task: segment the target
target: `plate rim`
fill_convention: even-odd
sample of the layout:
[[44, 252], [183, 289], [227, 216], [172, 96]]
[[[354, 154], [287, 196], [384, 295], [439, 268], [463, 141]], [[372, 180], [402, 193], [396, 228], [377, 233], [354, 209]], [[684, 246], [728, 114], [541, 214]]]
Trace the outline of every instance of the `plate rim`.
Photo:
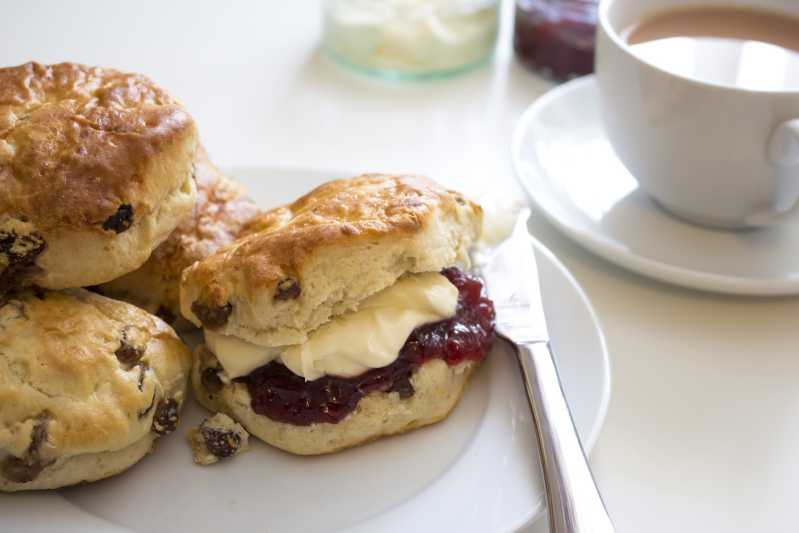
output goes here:
[[547, 257], [558, 269], [575, 291], [585, 307], [595, 328], [601, 350], [603, 372], [606, 377], [602, 396], [600, 400], [598, 416], [586, 439], [586, 453], [590, 454], [598, 439], [608, 411], [612, 392], [612, 369], [609, 352], [602, 324], [589, 297], [581, 285], [564, 263], [558, 259], [556, 255], [539, 240], [530, 234], [530, 241], [536, 251]]
[[[781, 280], [735, 276], [705, 272], [661, 262], [624, 248], [590, 229], [583, 229], [562, 219], [544, 202], [539, 199], [536, 193], [541, 193], [541, 189], [536, 187], [535, 178], [529, 178], [522, 170], [522, 159], [521, 152], [524, 138], [531, 124], [552, 102], [589, 86], [597, 87], [595, 75], [587, 75], [569, 81], [552, 89], [531, 103], [517, 121], [511, 140], [511, 161], [515, 177], [537, 209], [551, 224], [568, 237], [593, 253], [621, 267], [645, 277], [670, 284], [706, 292], [751, 296], [785, 296], [799, 294], [799, 272], [794, 280]], [[536, 157], [523, 161], [534, 166], [540, 182], [553, 182]], [[562, 205], [555, 195], [548, 194], [558, 205]]]

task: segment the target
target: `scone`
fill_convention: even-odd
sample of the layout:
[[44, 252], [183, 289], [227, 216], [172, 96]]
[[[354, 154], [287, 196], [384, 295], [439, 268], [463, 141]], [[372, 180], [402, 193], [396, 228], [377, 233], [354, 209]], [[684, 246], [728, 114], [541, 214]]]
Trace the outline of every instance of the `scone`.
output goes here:
[[179, 418], [191, 363], [191, 353], [165, 323], [130, 304], [120, 302], [80, 289], [55, 292], [33, 289], [8, 295], [0, 310], [0, 491], [48, 489], [101, 479], [124, 471], [150, 452], [156, 439], [174, 430]]
[[204, 329], [205, 343], [196, 350], [192, 378], [195, 395], [209, 409], [224, 412], [241, 422], [252, 435], [287, 451], [299, 454], [323, 454], [436, 422], [445, 417], [456, 404], [475, 366], [484, 358], [494, 338], [494, 311], [479, 280], [463, 271], [469, 264], [468, 251], [479, 235], [482, 213], [478, 205], [419, 176], [364, 175], [356, 178], [329, 182], [289, 205], [267, 212], [249, 224], [253, 232], [184, 271], [181, 287], [182, 314]]
[[148, 79], [140, 75], [68, 63], [49, 66], [29, 62], [20, 66], [0, 69], [0, 294], [27, 284], [53, 289], [87, 286], [105, 282], [137, 269], [190, 211], [197, 195], [192, 178], [192, 165], [197, 143], [196, 125], [181, 105]]
[[179, 295], [179, 284], [182, 271], [196, 261], [206, 257], [225, 245], [229, 244], [238, 236], [246, 222], [254, 217], [258, 211], [254, 203], [245, 196], [241, 187], [223, 175], [208, 158], [206, 151], [199, 146], [194, 164], [194, 175], [198, 193], [197, 202], [190, 215], [182, 221], [168, 239], [157, 248], [147, 262], [140, 269], [96, 288], [99, 293], [130, 302], [162, 318], [177, 328], [189, 323], [180, 320]]

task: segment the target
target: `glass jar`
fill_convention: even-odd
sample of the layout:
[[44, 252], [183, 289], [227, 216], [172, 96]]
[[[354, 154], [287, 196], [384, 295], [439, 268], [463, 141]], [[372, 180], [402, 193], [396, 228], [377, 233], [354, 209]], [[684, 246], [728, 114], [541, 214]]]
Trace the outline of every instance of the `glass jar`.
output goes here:
[[593, 72], [595, 39], [597, 0], [516, 0], [514, 39], [514, 46], [517, 56], [522, 63], [550, 78], [561, 81]]
[[323, 47], [335, 61], [359, 72], [394, 79], [420, 79], [450, 76], [466, 71], [487, 61], [492, 53], [497, 37], [499, 0], [325, 0], [323, 4]]

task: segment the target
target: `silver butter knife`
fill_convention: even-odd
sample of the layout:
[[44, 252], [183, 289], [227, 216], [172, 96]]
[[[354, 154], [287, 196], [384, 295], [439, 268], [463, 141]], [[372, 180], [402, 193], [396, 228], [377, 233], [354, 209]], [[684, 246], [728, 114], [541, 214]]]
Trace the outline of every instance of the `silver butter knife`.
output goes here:
[[542, 301], [537, 264], [527, 227], [530, 210], [524, 209], [517, 220], [512, 235], [487, 257], [477, 260], [478, 268], [486, 283], [488, 295], [493, 301], [496, 309], [496, 327], [498, 336], [511, 344], [515, 349], [536, 428], [547, 496], [550, 530], [554, 533], [609, 533], [615, 530], [597, 488], [575, 429], [570, 411], [563, 393], [550, 347], [550, 341]]

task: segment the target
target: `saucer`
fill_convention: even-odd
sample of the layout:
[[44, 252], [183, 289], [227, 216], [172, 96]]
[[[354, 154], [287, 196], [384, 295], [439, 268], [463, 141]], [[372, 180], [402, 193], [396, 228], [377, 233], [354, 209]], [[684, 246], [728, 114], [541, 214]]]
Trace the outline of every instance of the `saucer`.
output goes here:
[[512, 156], [515, 173], [542, 214], [566, 235], [593, 252], [625, 268], [651, 278], [695, 289], [732, 294], [761, 295], [799, 294], [799, 215], [790, 215], [774, 226], [756, 230], [728, 231], [711, 229], [682, 221], [666, 213], [643, 191], [615, 154], [603, 131], [598, 108], [598, 89], [594, 76], [586, 76], [559, 86], [537, 100], [526, 110], [515, 129], [512, 145]]

